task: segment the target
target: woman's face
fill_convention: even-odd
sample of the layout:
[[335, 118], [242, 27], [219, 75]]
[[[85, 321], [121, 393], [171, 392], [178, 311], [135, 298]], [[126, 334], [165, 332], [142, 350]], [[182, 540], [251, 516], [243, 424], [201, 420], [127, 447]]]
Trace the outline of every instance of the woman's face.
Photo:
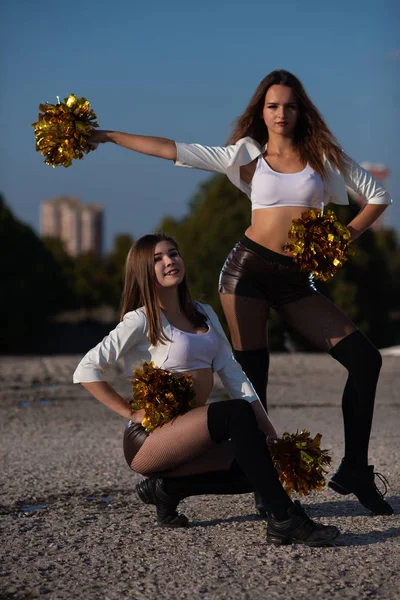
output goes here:
[[185, 269], [183, 260], [179, 254], [178, 251], [172, 243], [167, 241], [160, 241], [155, 247], [154, 251], [155, 273], [157, 284], [165, 288], [175, 287], [181, 283], [185, 274]]
[[263, 119], [269, 131], [280, 135], [289, 136], [293, 134], [299, 115], [299, 108], [294, 94], [291, 88], [283, 85], [273, 85], [268, 90], [265, 97], [263, 112]]

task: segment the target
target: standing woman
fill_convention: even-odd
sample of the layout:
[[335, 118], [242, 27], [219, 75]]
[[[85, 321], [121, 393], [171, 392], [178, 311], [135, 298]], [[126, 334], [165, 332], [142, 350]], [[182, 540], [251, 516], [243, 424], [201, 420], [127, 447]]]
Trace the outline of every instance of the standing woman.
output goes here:
[[353, 493], [366, 508], [376, 514], [392, 514], [393, 510], [376, 486], [373, 466], [368, 465], [368, 448], [373, 415], [376, 388], [382, 361], [379, 352], [340, 309], [317, 291], [311, 274], [302, 272], [285, 250], [292, 221], [307, 209], [324, 207], [331, 202], [341, 205], [348, 204], [346, 186], [365, 198], [367, 203], [348, 225], [352, 242], [376, 221], [391, 202], [391, 198], [381, 184], [343, 152], [298, 79], [286, 70], [275, 70], [262, 80], [237, 124], [227, 146], [209, 147], [196, 144], [176, 143], [172, 140], [110, 131], [96, 131], [90, 141], [94, 144], [111, 141], [121, 146], [146, 154], [172, 160], [176, 165], [223, 173], [250, 198], [252, 205], [252, 221], [243, 238], [232, 250], [221, 271], [220, 286], [221, 301], [230, 329], [235, 356], [252, 383], [265, 408], [269, 360], [267, 333], [270, 308], [274, 308], [284, 320], [318, 348], [327, 352], [347, 369], [349, 373], [342, 400], [345, 441], [345, 454], [340, 466], [328, 485], [342, 495]]
[[[150, 477], [137, 485], [138, 496], [146, 503], [156, 505], [159, 525], [173, 527], [187, 526], [187, 518], [176, 513], [177, 504], [185, 497], [211, 493], [244, 493], [257, 490], [268, 509], [267, 541], [277, 544], [297, 542], [312, 546], [321, 546], [331, 543], [339, 534], [338, 528], [314, 523], [305, 513], [298, 502], [293, 503], [282, 486], [268, 450], [266, 437], [277, 437], [273, 425], [243, 371], [232, 355], [231, 347], [215, 314], [210, 306], [191, 301], [185, 278], [185, 266], [175, 241], [164, 233], [141, 237], [132, 248], [127, 258], [120, 324], [82, 359], [74, 374], [74, 383], [80, 383], [97, 399], [118, 414], [130, 420], [124, 435], [124, 454], [130, 469]], [[145, 415], [143, 410], [132, 411], [129, 405], [105, 380], [105, 371], [119, 359], [123, 359], [127, 378], [132, 378], [136, 368], [151, 360], [158, 367], [175, 373], [191, 375], [195, 395], [195, 407], [147, 433], [141, 424]], [[231, 399], [206, 405], [213, 385], [213, 372], [218, 372]]]

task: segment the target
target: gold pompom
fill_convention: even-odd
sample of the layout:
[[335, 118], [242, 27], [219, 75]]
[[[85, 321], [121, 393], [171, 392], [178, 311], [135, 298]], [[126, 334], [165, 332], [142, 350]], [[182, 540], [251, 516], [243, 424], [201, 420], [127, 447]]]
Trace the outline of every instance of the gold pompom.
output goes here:
[[53, 167], [60, 166], [69, 167], [74, 159], [82, 159], [91, 149], [87, 141], [93, 131], [98, 125], [94, 111], [90, 107], [90, 103], [84, 98], [77, 98], [73, 93], [62, 102], [55, 104], [44, 103], [39, 105], [40, 111], [37, 122], [32, 124], [35, 132], [36, 148], [45, 158], [45, 163]]
[[329, 466], [331, 462], [331, 458], [327, 450], [320, 449], [321, 434], [316, 434], [314, 438], [310, 438], [310, 432], [306, 430], [294, 434], [284, 433], [282, 437], [269, 443], [269, 449], [275, 466], [278, 471], [281, 482], [289, 495], [294, 491], [301, 495], [308, 495], [314, 490], [318, 491], [322, 490], [326, 483], [325, 476], [326, 471], [324, 467]]
[[349, 250], [350, 238], [350, 230], [344, 225], [338, 221], [334, 212], [330, 209], [324, 214], [319, 210], [310, 210], [302, 213], [301, 217], [293, 220], [288, 236], [292, 242], [285, 245], [285, 250], [292, 253], [295, 263], [300, 264], [301, 270], [311, 272], [316, 279], [325, 281], [334, 275], [353, 252]]
[[193, 389], [193, 375], [182, 375], [178, 376], [168, 371], [155, 367], [153, 362], [149, 363], [144, 362], [143, 368], [135, 370], [133, 385], [133, 398], [130, 403], [131, 410], [145, 409], [145, 416], [142, 421], [142, 425], [148, 433], [157, 427], [161, 426], [177, 416], [185, 413], [194, 407], [195, 393]]

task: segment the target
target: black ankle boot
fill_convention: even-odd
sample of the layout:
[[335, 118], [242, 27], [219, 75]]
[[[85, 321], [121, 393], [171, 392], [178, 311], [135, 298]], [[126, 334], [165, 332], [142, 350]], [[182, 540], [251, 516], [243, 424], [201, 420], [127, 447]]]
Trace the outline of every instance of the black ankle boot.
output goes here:
[[278, 520], [272, 515], [268, 516], [267, 533], [267, 542], [276, 545], [281, 545], [295, 543], [299, 543], [314, 547], [318, 547], [330, 545], [340, 534], [339, 530], [333, 526], [326, 526], [316, 523], [309, 518], [298, 501], [295, 501], [293, 507], [288, 510], [288, 518], [285, 520]]
[[181, 499], [175, 496], [170, 495], [165, 492], [162, 478], [150, 478], [140, 481], [136, 486], [136, 491], [140, 499], [146, 504], [151, 504], [156, 506], [158, 524], [163, 527], [168, 527], [175, 528], [188, 526], [189, 522], [186, 516], [177, 513], [176, 509]]
[[[383, 499], [387, 491], [387, 481], [380, 473], [374, 473], [374, 468], [371, 464], [365, 471], [361, 471], [351, 466], [343, 459], [338, 471], [333, 476], [328, 484], [329, 487], [341, 495], [347, 495], [353, 493], [358, 499], [362, 505], [376, 515], [393, 515], [393, 509], [388, 502]], [[383, 493], [378, 489], [375, 483], [375, 475], [380, 479], [385, 488]]]

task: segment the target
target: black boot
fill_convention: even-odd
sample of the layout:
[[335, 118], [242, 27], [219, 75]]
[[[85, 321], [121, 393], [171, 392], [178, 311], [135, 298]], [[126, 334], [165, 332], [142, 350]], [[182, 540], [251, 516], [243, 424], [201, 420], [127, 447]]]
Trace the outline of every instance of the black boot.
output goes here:
[[160, 526], [175, 528], [188, 526], [189, 522], [186, 516], [178, 514], [176, 510], [179, 503], [182, 498], [178, 497], [174, 497], [166, 493], [164, 489], [164, 480], [161, 478], [151, 478], [140, 481], [136, 486], [136, 490], [139, 497], [145, 504], [151, 504], [156, 506], [157, 516], [157, 521]]
[[160, 526], [175, 527], [185, 527], [189, 524], [187, 518], [183, 515], [178, 515], [176, 510], [180, 501], [188, 497], [202, 495], [234, 495], [254, 492], [254, 489], [234, 460], [230, 469], [226, 471], [211, 472], [179, 477], [157, 478], [150, 478], [139, 482], [136, 486], [137, 493], [144, 503], [156, 505], [157, 511], [157, 520]]
[[279, 545], [298, 543], [316, 547], [331, 545], [334, 540], [339, 536], [340, 532], [335, 526], [326, 526], [316, 523], [309, 518], [298, 501], [295, 501], [293, 507], [287, 510], [288, 518], [285, 520], [277, 520], [273, 515], [269, 515], [267, 527], [267, 542], [272, 544]]
[[[353, 493], [358, 499], [362, 505], [376, 515], [393, 515], [393, 509], [388, 502], [383, 499], [387, 491], [387, 481], [380, 473], [374, 473], [374, 468], [371, 464], [366, 470], [360, 470], [348, 465], [347, 461], [343, 460], [338, 470], [333, 476], [328, 484], [329, 487], [341, 495], [347, 495]], [[378, 489], [375, 483], [375, 475], [380, 479], [385, 488], [383, 493]]]

